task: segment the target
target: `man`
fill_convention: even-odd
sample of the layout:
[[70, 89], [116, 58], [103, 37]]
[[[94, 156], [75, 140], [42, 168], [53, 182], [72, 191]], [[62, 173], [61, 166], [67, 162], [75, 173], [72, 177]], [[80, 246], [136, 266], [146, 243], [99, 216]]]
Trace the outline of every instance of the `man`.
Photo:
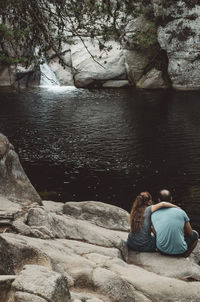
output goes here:
[[[156, 235], [156, 245], [158, 250], [162, 253], [170, 255], [178, 255], [188, 257], [197, 244], [199, 236], [197, 232], [192, 230], [187, 214], [183, 210], [178, 207], [173, 207], [171, 208], [163, 208], [156, 211], [151, 215], [152, 222]], [[161, 190], [159, 193], [159, 199], [158, 197], [159, 202], [172, 202], [172, 198], [171, 193], [167, 190]]]

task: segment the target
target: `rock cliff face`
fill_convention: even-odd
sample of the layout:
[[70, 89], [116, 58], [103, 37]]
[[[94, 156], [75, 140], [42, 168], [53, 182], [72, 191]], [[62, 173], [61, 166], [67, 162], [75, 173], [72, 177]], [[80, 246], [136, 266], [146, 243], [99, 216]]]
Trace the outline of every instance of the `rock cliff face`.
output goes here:
[[159, 18], [162, 24], [158, 29], [158, 40], [162, 49], [166, 50], [169, 61], [168, 72], [174, 88], [183, 89], [200, 89], [200, 75], [199, 71], [200, 67], [200, 37], [199, 33], [200, 23], [200, 4], [196, 1], [170, 1], [167, 6], [168, 7], [163, 6], [163, 1], [154, 0], [154, 12], [156, 17]]
[[[0, 199], [0, 302], [162, 302], [172, 302], [176, 301], [187, 302], [198, 302], [200, 294], [200, 243], [188, 259], [163, 256], [158, 253], [140, 253], [128, 250], [126, 240], [129, 228], [128, 220], [129, 214], [125, 211], [117, 207], [94, 201], [57, 203], [50, 201], [45, 201], [32, 203], [17, 199], [11, 199], [2, 195]], [[1, 154], [5, 154], [9, 144], [8, 140], [2, 136]], [[25, 189], [27, 194], [33, 190], [30, 186]], [[4, 167], [4, 162], [0, 161], [0, 168]], [[12, 182], [10, 188], [12, 192]]]
[[40, 72], [37, 67], [33, 66], [31, 66], [27, 69], [22, 66], [18, 65], [16, 66], [10, 66], [8, 67], [4, 66], [0, 66], [0, 86], [10, 86], [18, 88], [22, 88], [38, 86], [40, 83]]
[[[137, 49], [133, 44], [133, 39], [138, 40], [132, 37], [137, 37], [138, 33], [143, 30], [145, 24], [148, 28], [151, 24], [145, 17], [141, 16], [129, 22], [126, 28], [123, 45], [111, 40], [105, 43], [106, 48], [100, 49], [98, 40], [87, 37], [82, 37], [82, 39], [74, 39], [74, 44], [68, 47], [68, 55], [67, 70], [71, 69], [73, 84], [77, 87], [121, 87], [135, 85], [144, 88], [165, 88], [167, 85], [163, 79], [162, 71], [157, 71], [159, 81], [154, 75], [148, 83], [139, 82], [147, 72], [156, 70], [150, 67], [152, 60], [158, 52], [158, 47], [148, 47], [144, 50]], [[60, 72], [62, 68], [59, 63], [55, 64], [53, 69], [58, 78], [60, 78]], [[67, 45], [63, 46], [63, 55], [67, 54], [64, 49], [67, 49]], [[71, 85], [72, 81], [66, 81], [65, 84]], [[52, 66], [52, 61], [50, 58], [49, 65]]]
[[[124, 48], [118, 43], [114, 41], [109, 41], [106, 45], [109, 50], [104, 49], [100, 50], [98, 41], [92, 40], [89, 38], [83, 38], [82, 41], [77, 39], [74, 40], [74, 45], [70, 46], [68, 53], [68, 62], [66, 63], [67, 67], [63, 71], [63, 67], [59, 64], [58, 59], [54, 58], [49, 60], [49, 65], [59, 79], [61, 84], [70, 85], [74, 85], [81, 88], [88, 87], [122, 87], [132, 85], [136, 85], [145, 72], [146, 67], [148, 66], [154, 55], [154, 52], [150, 50], [147, 52], [142, 52], [129, 48]], [[163, 88], [165, 84], [160, 74], [160, 81], [152, 85], [150, 83], [148, 88]], [[137, 22], [134, 26], [132, 33], [136, 32], [142, 25], [141, 21]]]
[[[167, 0], [152, 0], [151, 3], [154, 14], [154, 20], [149, 21], [142, 15], [130, 21], [126, 27], [123, 46], [114, 41], [107, 41], [107, 50], [103, 49], [99, 50], [99, 43], [98, 39], [91, 40], [87, 37], [87, 33], [80, 39], [74, 39], [74, 45], [63, 44], [63, 49], [57, 58], [51, 50], [48, 62], [50, 67], [57, 77], [61, 85], [74, 85], [78, 87], [121, 87], [130, 85], [134, 85], [141, 88], [165, 88], [171, 85], [175, 88], [180, 89], [200, 89], [200, 77], [199, 73], [200, 65], [200, 38], [199, 34], [200, 22], [200, 4], [195, 0], [165, 1]], [[39, 85], [39, 71], [32, 65], [28, 70], [18, 66], [9, 68], [3, 67], [0, 68], [0, 86], [9, 86], [11, 85], [23, 87]], [[137, 38], [144, 44], [148, 44], [151, 36], [141, 37], [141, 32], [145, 33], [146, 29], [152, 28], [158, 24], [157, 39], [159, 44], [165, 56], [158, 59], [161, 60], [152, 66], [152, 62], [158, 55], [159, 51], [157, 47], [147, 47], [143, 49], [136, 47]], [[168, 75], [162, 75], [167, 72], [161, 66], [168, 57]], [[59, 63], [62, 56], [65, 67]]]
[[[139, 17], [129, 23], [126, 30], [124, 46], [115, 41], [110, 40], [105, 44], [106, 48], [100, 50], [98, 39], [92, 39], [84, 35], [81, 39], [73, 38], [74, 44], [70, 45], [66, 44], [62, 46], [62, 50], [57, 57], [53, 51], [49, 51], [48, 65], [57, 77], [61, 85], [74, 85], [78, 87], [122, 87], [132, 85], [137, 85], [137, 83], [147, 71], [146, 70], [155, 55], [155, 50], [157, 53], [157, 49], [148, 48], [143, 51], [140, 51], [132, 46], [132, 37], [142, 30], [144, 24], [148, 24], [148, 21], [143, 17]], [[0, 69], [0, 86], [8, 86], [17, 85], [21, 87], [35, 86], [39, 83], [37, 69], [34, 73], [34, 67], [29, 68], [29, 70], [24, 70], [18, 71], [19, 68], [9, 67], [11, 68], [2, 68], [2, 73]], [[155, 83], [153, 77], [152, 84], [149, 82], [148, 86], [143, 88], [163, 88], [165, 84], [160, 74], [161, 79]], [[64, 68], [60, 63], [60, 57], [66, 66]], [[36, 80], [32, 80], [34, 76]]]

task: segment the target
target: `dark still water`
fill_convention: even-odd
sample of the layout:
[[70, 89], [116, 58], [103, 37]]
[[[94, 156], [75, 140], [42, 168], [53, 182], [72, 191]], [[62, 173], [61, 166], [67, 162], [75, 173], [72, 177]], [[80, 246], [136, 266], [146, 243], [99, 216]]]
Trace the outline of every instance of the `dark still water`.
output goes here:
[[98, 200], [117, 205], [129, 211], [133, 200], [138, 193], [145, 190], [150, 191], [155, 199], [158, 189], [167, 188], [173, 191], [174, 198], [189, 214], [193, 226], [200, 230], [200, 92], [150, 91], [139, 91], [131, 88], [111, 90], [87, 90], [70, 88], [61, 90], [41, 88], [37, 90], [12, 91], [4, 89], [0, 89], [0, 132], [4, 133], [14, 145], [19, 155], [24, 168], [34, 186], [45, 199], [53, 199], [58, 201], [81, 200]]

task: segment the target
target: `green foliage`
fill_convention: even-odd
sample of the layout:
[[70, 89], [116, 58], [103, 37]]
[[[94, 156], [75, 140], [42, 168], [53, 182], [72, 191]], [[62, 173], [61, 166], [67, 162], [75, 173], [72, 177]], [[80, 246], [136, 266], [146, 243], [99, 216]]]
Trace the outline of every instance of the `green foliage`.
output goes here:
[[[80, 39], [85, 36], [97, 39], [101, 48], [105, 47], [105, 42], [111, 40], [115, 40], [123, 43], [126, 27], [131, 18], [135, 17], [142, 14], [151, 21], [150, 25], [145, 25], [145, 29], [140, 32], [135, 36], [133, 36], [133, 46], [138, 49], [146, 49], [155, 43], [156, 35], [156, 30], [154, 25], [151, 1], [147, 0], [100, 0], [67, 0], [0, 0], [0, 50], [4, 57], [5, 63], [21, 60], [26, 65], [31, 64], [36, 58], [42, 54], [47, 55], [51, 48], [58, 56], [64, 67], [65, 63], [62, 58], [62, 47], [63, 43], [73, 44], [73, 37], [79, 37]], [[35, 53], [35, 49], [38, 49], [38, 54]], [[5, 59], [10, 57], [10, 61]]]
[[0, 65], [8, 66], [10, 65], [19, 63], [25, 65], [26, 63], [26, 58], [22, 57], [18, 58], [13, 57], [15, 58], [13, 58], [1, 52], [0, 53]]
[[29, 35], [30, 30], [29, 27], [23, 29], [23, 31], [17, 30], [19, 29], [12, 29], [12, 28], [7, 26], [5, 23], [1, 23], [0, 26], [0, 42], [4, 41], [2, 40], [9, 41], [15, 41], [15, 43], [19, 44], [22, 38], [23, 38]]
[[142, 15], [146, 17], [146, 19], [153, 20], [154, 20], [153, 6], [151, 5], [144, 5], [143, 3], [135, 9], [136, 14], [138, 15]]
[[8, 40], [13, 39], [14, 35], [14, 32], [3, 23], [1, 23], [0, 26], [0, 39], [3, 40], [1, 39], [6, 39]]
[[0, 23], [0, 42], [1, 46], [0, 57], [0, 64], [3, 65], [8, 65], [15, 64], [19, 63], [25, 65], [27, 64], [28, 58], [20, 51], [23, 46], [25, 37], [29, 35], [29, 28], [27, 27], [23, 29], [23, 31], [18, 30], [17, 28], [13, 28], [4, 23]]
[[147, 24], [146, 22], [139, 32], [134, 34], [132, 37], [130, 44], [131, 49], [142, 50], [142, 51], [149, 48], [153, 46], [157, 43], [157, 28], [155, 23], [153, 22], [148, 22]]

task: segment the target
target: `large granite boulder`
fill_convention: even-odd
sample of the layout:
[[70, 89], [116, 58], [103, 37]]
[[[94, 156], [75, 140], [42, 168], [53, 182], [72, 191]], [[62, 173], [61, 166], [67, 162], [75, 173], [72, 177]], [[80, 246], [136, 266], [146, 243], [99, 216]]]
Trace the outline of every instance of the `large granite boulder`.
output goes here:
[[4, 135], [0, 133], [0, 194], [5, 197], [12, 200], [20, 200], [20, 202], [31, 203], [35, 202], [40, 203], [41, 199], [36, 191], [33, 187], [25, 173], [20, 163], [18, 156], [15, 151], [13, 147], [8, 140]]
[[70, 294], [68, 288], [67, 278], [63, 275], [54, 271], [48, 269], [43, 266], [37, 265], [25, 265], [23, 269], [17, 276], [13, 275], [4, 275], [0, 276], [0, 302], [45, 302], [49, 301], [54, 302], [71, 302]]
[[[146, 69], [153, 61], [155, 57], [159, 50], [156, 45], [156, 28], [155, 31], [155, 36], [152, 41], [153, 45], [149, 46], [147, 44], [150, 39], [147, 32], [150, 26], [151, 27], [153, 23], [149, 23], [149, 22], [142, 14], [138, 17], [134, 18], [129, 21], [126, 27], [125, 32], [124, 42], [123, 49], [125, 59], [125, 63], [127, 75], [129, 82], [134, 85], [141, 79], [144, 74]], [[141, 45], [139, 44], [143, 41]], [[155, 44], [154, 46], [153, 40]], [[146, 43], [145, 41], [146, 38]]]
[[[113, 260], [106, 263], [111, 271], [118, 275], [117, 276], [127, 280], [140, 292], [141, 292], [152, 301], [161, 302], [172, 302], [176, 301], [187, 302], [197, 302], [199, 298], [200, 292], [200, 282], [187, 282], [179, 279], [166, 277], [161, 274], [157, 274], [149, 271], [139, 266], [122, 263], [122, 262]], [[166, 259], [166, 267], [168, 264], [169, 259]]]
[[62, 51], [60, 54], [60, 56], [56, 55], [54, 51], [53, 50], [49, 51], [49, 55], [48, 64], [51, 70], [53, 71], [57, 78], [60, 84], [61, 85], [65, 85], [69, 86], [74, 85], [73, 75], [73, 71], [71, 57], [71, 52], [70, 45], [66, 44], [63, 47]]
[[51, 269], [64, 275], [67, 277], [69, 287], [75, 286], [81, 279], [91, 274], [96, 264], [94, 261], [88, 260], [89, 255], [96, 255], [97, 260], [101, 257], [107, 257], [107, 259], [121, 259], [121, 254], [118, 249], [110, 247], [104, 247], [86, 243], [84, 242], [66, 239], [49, 239], [47, 240], [29, 237], [16, 234], [2, 234], [0, 237], [0, 257], [1, 261], [0, 266], [0, 273], [4, 275], [8, 274], [12, 275], [20, 272], [25, 264], [32, 264], [41, 265], [49, 269]]
[[118, 80], [122, 80], [126, 79], [126, 74], [125, 61], [123, 51], [118, 43], [110, 40], [107, 44], [109, 51], [99, 49], [99, 43], [88, 38], [84, 38], [84, 45], [81, 40], [77, 40], [75, 44], [71, 46], [71, 50], [72, 64], [74, 71], [74, 79], [76, 87], [86, 87], [90, 85], [94, 85], [96, 83], [100, 85], [109, 80], [117, 79]]
[[136, 85], [138, 88], [153, 89], [163, 88], [167, 88], [165, 81], [163, 80], [162, 71], [158, 70], [154, 68], [151, 70], [140, 79], [136, 84]]
[[38, 301], [70, 302], [70, 296], [67, 284], [67, 278], [60, 274], [46, 268], [42, 266], [34, 265], [26, 265], [16, 278], [12, 284], [12, 290], [17, 301], [24, 302], [29, 302], [32, 298], [32, 301]]
[[63, 213], [78, 219], [89, 221], [94, 224], [98, 226], [112, 230], [129, 231], [129, 216], [128, 212], [116, 206], [111, 205], [100, 202], [90, 201], [86, 201], [84, 202], [66, 202], [63, 207]]
[[199, 32], [200, 24], [200, 4], [196, 1], [183, 1], [185, 0], [171, 2], [167, 5], [163, 5], [163, 2], [159, 0], [153, 0], [155, 16], [161, 20], [162, 25], [158, 29], [158, 41], [162, 49], [166, 50], [169, 61], [168, 71], [173, 87], [179, 89], [200, 89], [200, 72], [199, 74], [200, 64], [199, 48], [200, 40]]
[[24, 66], [18, 64], [16, 67], [15, 73], [15, 77], [16, 77], [15, 81], [12, 85], [18, 88], [36, 87], [37, 86], [40, 84], [40, 71], [39, 66], [33, 64], [28, 67], [24, 67]]
[[39, 70], [37, 66], [32, 65], [26, 68], [18, 64], [19, 65], [12, 65], [8, 67], [6, 66], [0, 66], [0, 86], [13, 86], [19, 88], [34, 87], [39, 85], [40, 81], [40, 74]]
[[135, 50], [124, 49], [125, 64], [128, 77], [129, 80], [132, 85], [133, 85], [138, 81], [139, 81], [142, 76], [143, 76], [145, 68], [146, 68], [150, 61], [152, 57], [152, 55], [148, 55], [148, 53]]
[[13, 66], [8, 67], [4, 66], [0, 66], [0, 86], [12, 86], [14, 83], [16, 79], [15, 72], [15, 67]]
[[23, 234], [35, 237], [46, 239], [54, 238], [67, 239], [82, 241], [100, 246], [107, 247], [114, 247], [118, 249], [121, 253], [123, 258], [127, 260], [127, 245], [121, 237], [121, 233], [113, 230], [109, 230], [95, 225], [89, 222], [81, 220], [76, 218], [70, 217], [65, 217], [65, 215], [58, 215], [54, 213], [48, 213], [43, 209], [39, 207], [35, 207], [30, 209], [27, 216], [23, 223], [21, 217], [14, 222], [13, 225], [17, 231]]
[[200, 281], [200, 268], [198, 264], [192, 262], [187, 259], [179, 257], [164, 256], [164, 257], [159, 253], [141, 253], [134, 251], [129, 250], [129, 254], [128, 259], [128, 263], [133, 264], [140, 265], [147, 270], [163, 276], [175, 278], [180, 279], [187, 281], [187, 280]]

